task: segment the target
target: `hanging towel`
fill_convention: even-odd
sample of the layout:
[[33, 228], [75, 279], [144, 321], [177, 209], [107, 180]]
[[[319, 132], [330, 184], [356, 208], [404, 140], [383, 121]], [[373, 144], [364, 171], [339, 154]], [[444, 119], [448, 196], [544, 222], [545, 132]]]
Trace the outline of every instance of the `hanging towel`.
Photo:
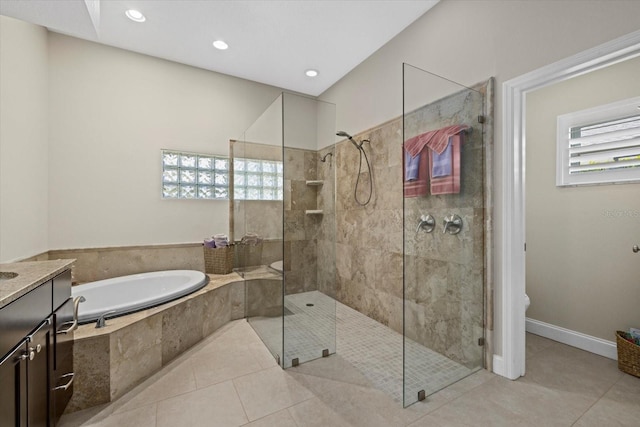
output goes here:
[[413, 157], [405, 151], [405, 181], [414, 181], [418, 179], [419, 170], [419, 166], [420, 156], [418, 155]]
[[[455, 181], [455, 174], [457, 170], [457, 189], [459, 194], [459, 160], [460, 156], [459, 149], [460, 138], [459, 133], [469, 128], [465, 125], [454, 125], [421, 134], [409, 139], [403, 144], [405, 153], [403, 165], [404, 171], [404, 197], [415, 197], [427, 195], [429, 188], [429, 180], [433, 172], [433, 153], [440, 155], [451, 146], [451, 173], [444, 178], [436, 174], [432, 179], [437, 180], [435, 185], [431, 184], [432, 194], [451, 194], [445, 191], [455, 191], [455, 186], [447, 184], [451, 180]], [[410, 180], [409, 167], [407, 158], [418, 160], [418, 178]], [[456, 156], [454, 144], [454, 139], [449, 140], [453, 135], [457, 136], [458, 146], [457, 150], [458, 167], [454, 163]], [[439, 193], [433, 193], [434, 187]], [[436, 163], [447, 162], [445, 160]]]
[[[451, 157], [450, 163], [451, 167], [451, 172], [449, 176], [436, 177], [431, 175], [430, 186], [431, 195], [456, 194], [460, 194], [460, 153], [462, 138], [462, 134], [457, 134], [450, 137]], [[434, 162], [434, 157], [436, 153], [429, 149], [429, 165], [428, 170], [433, 172]]]
[[426, 146], [440, 155], [446, 149], [450, 137], [459, 133], [469, 128], [467, 125], [453, 125], [436, 130], [424, 133], [405, 141], [404, 145], [405, 151], [414, 157], [423, 150]]
[[451, 138], [449, 138], [447, 145], [444, 151], [440, 154], [434, 151], [430, 152], [432, 160], [431, 173], [431, 178], [443, 177], [451, 175], [452, 171], [452, 149]]
[[[428, 157], [426, 150], [421, 152], [416, 156], [418, 167], [416, 180], [404, 180], [404, 196], [406, 198], [423, 196], [428, 193], [429, 185], [428, 186], [429, 173], [428, 169], [429, 165]], [[405, 169], [405, 176], [407, 175], [406, 170], [406, 162], [402, 162]]]

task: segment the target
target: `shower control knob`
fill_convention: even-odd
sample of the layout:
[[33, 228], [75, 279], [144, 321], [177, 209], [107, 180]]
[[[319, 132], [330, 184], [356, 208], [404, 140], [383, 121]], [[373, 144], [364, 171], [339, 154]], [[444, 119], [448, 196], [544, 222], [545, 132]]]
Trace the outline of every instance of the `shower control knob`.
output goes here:
[[423, 229], [425, 232], [430, 233], [434, 230], [436, 224], [435, 219], [432, 215], [428, 214], [429, 215], [422, 215], [418, 224], [418, 226], [416, 230], [416, 236], [420, 229]]
[[462, 225], [462, 219], [459, 215], [453, 214], [445, 217], [443, 222], [444, 226], [443, 230], [443, 234], [447, 233], [451, 235], [457, 234], [461, 231]]
[[640, 252], [640, 247], [637, 245], [633, 245], [632, 250], [635, 254], [636, 253]]

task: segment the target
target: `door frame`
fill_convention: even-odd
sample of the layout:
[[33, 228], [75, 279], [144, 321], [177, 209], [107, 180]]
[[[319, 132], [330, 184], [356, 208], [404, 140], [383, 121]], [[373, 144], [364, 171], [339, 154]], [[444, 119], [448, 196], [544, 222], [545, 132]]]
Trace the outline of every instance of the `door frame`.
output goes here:
[[502, 295], [501, 307], [502, 323], [502, 356], [494, 355], [494, 372], [510, 379], [516, 379], [525, 373], [525, 223], [526, 112], [526, 97], [527, 93], [546, 86], [573, 78], [635, 57], [640, 56], [640, 30], [629, 34], [507, 81], [502, 84], [502, 100], [503, 104], [502, 123], [503, 149], [501, 161], [502, 165], [502, 217], [501, 256], [502, 264], [501, 273]]

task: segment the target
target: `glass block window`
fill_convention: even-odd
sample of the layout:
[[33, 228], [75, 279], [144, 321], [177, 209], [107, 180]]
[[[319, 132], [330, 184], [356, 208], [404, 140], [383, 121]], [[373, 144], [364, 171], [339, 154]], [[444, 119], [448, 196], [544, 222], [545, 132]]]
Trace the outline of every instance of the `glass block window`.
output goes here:
[[[162, 150], [162, 197], [169, 199], [214, 199], [229, 200], [230, 161], [228, 157], [218, 156], [207, 154], [189, 153], [170, 150]], [[283, 162], [237, 158], [234, 161], [234, 197], [238, 200], [283, 200]]]
[[167, 150], [162, 150], [162, 198], [203, 199], [228, 199], [229, 185], [229, 158], [217, 156], [205, 154], [189, 153]]
[[271, 161], [251, 159], [236, 158], [234, 161], [234, 198], [238, 200], [283, 200], [283, 163], [278, 161]]

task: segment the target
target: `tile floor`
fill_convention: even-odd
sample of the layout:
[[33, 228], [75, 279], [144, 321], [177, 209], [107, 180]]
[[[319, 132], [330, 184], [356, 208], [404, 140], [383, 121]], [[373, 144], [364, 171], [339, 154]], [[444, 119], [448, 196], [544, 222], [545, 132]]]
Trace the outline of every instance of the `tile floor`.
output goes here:
[[[285, 367], [291, 367], [292, 358], [299, 358], [301, 363], [318, 358], [326, 347], [332, 355], [338, 349], [339, 355], [367, 378], [374, 387], [386, 393], [399, 403], [403, 403], [403, 384], [408, 404], [416, 402], [419, 390], [423, 390], [429, 395], [473, 373], [478, 368], [470, 369], [409, 339], [403, 342], [403, 336], [384, 325], [318, 291], [311, 291], [285, 296], [285, 306], [289, 314], [284, 317]], [[283, 322], [281, 318], [254, 317], [248, 321], [273, 355], [282, 353]], [[407, 382], [403, 383], [403, 360]], [[403, 355], [403, 348], [406, 344], [406, 350]]]
[[482, 370], [405, 409], [386, 394], [371, 387], [370, 381], [338, 354], [282, 371], [246, 320], [237, 320], [228, 324], [169, 364], [161, 371], [116, 401], [109, 404], [62, 416], [60, 427], [91, 426], [110, 427], [265, 426], [290, 427], [337, 426], [395, 427], [444, 426], [640, 426], [640, 379], [624, 374], [617, 370], [616, 362], [533, 335], [527, 335], [527, 375], [517, 381], [510, 381]]

